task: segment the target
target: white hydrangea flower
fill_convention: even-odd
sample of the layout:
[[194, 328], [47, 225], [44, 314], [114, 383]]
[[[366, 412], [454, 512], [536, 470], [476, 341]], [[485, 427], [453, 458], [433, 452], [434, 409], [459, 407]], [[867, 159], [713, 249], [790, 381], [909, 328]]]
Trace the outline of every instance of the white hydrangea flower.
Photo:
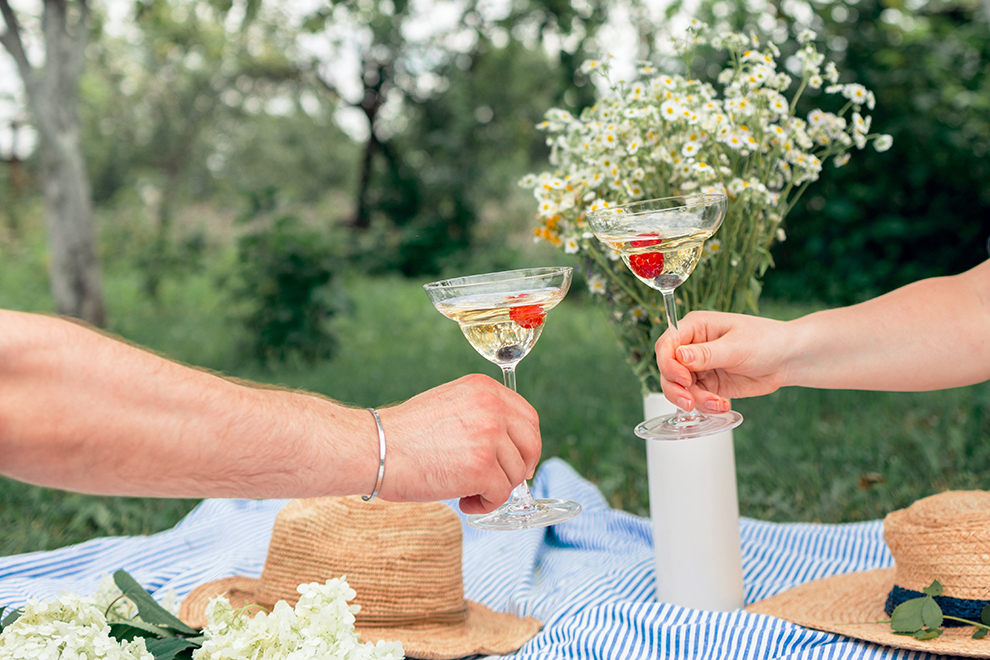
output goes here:
[[360, 608], [348, 604], [356, 595], [344, 578], [328, 580], [325, 584], [315, 583], [299, 585], [300, 598], [294, 609], [284, 601], [278, 601], [271, 613], [260, 613], [250, 619], [233, 610], [227, 600], [222, 597], [212, 600], [206, 610], [208, 624], [203, 631], [205, 639], [201, 647], [193, 652], [194, 660], [256, 659], [261, 660], [306, 660], [316, 658], [333, 658], [341, 660], [396, 660], [405, 657], [400, 642], [362, 643], [354, 629], [355, 614]]
[[25, 605], [22, 615], [0, 633], [0, 657], [21, 660], [154, 660], [147, 650], [143, 638], [138, 638], [133, 641], [120, 643], [110, 636], [110, 627], [103, 613], [93, 598], [85, 598], [69, 593], [63, 593], [50, 601], [29, 600]]

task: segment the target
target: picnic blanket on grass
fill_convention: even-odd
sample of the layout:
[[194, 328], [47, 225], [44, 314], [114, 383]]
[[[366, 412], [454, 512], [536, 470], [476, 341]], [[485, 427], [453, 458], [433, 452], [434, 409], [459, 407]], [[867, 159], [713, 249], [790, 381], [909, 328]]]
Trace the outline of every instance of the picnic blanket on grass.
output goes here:
[[[610, 508], [598, 489], [560, 459], [550, 459], [541, 468], [531, 486], [535, 496], [573, 499], [581, 503], [584, 511], [572, 520], [550, 528], [513, 532], [487, 532], [464, 527], [464, 573], [466, 597], [494, 609], [543, 620], [544, 629], [510, 658], [515, 660], [643, 658], [729, 660], [757, 658], [786, 660], [931, 659], [935, 656], [888, 648], [799, 627], [775, 618], [738, 611], [715, 613], [655, 602], [651, 520]], [[52, 551], [0, 557], [0, 604], [18, 606], [29, 598], [51, 598], [64, 589], [86, 595], [95, 593], [101, 576], [124, 568], [159, 599], [171, 591], [180, 599], [200, 583], [235, 575], [258, 577], [263, 567], [274, 519], [287, 500], [205, 500], [172, 529], [151, 536], [103, 538]], [[752, 603], [802, 583], [830, 575], [892, 566], [892, 559], [882, 538], [882, 521], [834, 525], [769, 523], [743, 518], [740, 525], [746, 603]]]

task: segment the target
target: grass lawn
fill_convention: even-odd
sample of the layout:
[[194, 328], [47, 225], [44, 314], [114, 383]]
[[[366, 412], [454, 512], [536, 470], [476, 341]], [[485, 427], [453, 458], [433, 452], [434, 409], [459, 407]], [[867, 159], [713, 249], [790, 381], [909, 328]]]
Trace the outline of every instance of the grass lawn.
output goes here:
[[[741, 513], [746, 516], [777, 521], [850, 521], [877, 518], [918, 498], [944, 489], [990, 488], [990, 383], [943, 392], [908, 394], [788, 389], [767, 397], [733, 402], [746, 419], [735, 432]], [[269, 371], [238, 359], [235, 348], [239, 330], [229, 317], [227, 301], [212, 269], [164, 284], [157, 303], [142, 296], [135, 272], [108, 266], [105, 276], [112, 332], [178, 360], [245, 378], [309, 390], [363, 406], [382, 406], [473, 371], [498, 377], [498, 369], [478, 356], [461, 335], [458, 326], [432, 309], [417, 280], [353, 277], [345, 285], [354, 303], [354, 313], [337, 321], [341, 348], [333, 360], [311, 366], [288, 364]], [[560, 456], [598, 485], [614, 506], [639, 514], [648, 514], [645, 445], [631, 433], [642, 414], [640, 391], [600, 310], [582, 295], [571, 295], [551, 313], [540, 343], [518, 368], [519, 391], [540, 411], [545, 457]], [[87, 497], [0, 480], [0, 555], [48, 549], [106, 534], [146, 534], [172, 526], [196, 501]], [[41, 311], [51, 308], [44, 285], [44, 266], [24, 253], [16, 259], [0, 251], [0, 307]], [[809, 308], [765, 304], [763, 314], [785, 319], [806, 312]]]

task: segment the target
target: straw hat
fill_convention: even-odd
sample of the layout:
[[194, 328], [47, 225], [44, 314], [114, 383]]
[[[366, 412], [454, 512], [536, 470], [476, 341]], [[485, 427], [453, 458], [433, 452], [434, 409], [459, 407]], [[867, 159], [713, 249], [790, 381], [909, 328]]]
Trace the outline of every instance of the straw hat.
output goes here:
[[365, 502], [358, 497], [301, 499], [290, 502], [276, 518], [261, 578], [233, 577], [210, 582], [194, 589], [182, 603], [179, 617], [194, 628], [206, 625], [205, 609], [211, 598], [224, 594], [235, 608], [248, 604], [259, 604], [270, 610], [279, 599], [294, 605], [298, 599], [297, 585], [344, 576], [357, 594], [353, 602], [361, 606], [354, 626], [363, 642], [400, 641], [407, 656], [435, 660], [445, 660], [477, 654], [503, 654], [515, 651], [538, 632], [543, 624], [533, 618], [495, 612], [478, 603], [465, 600], [462, 569], [462, 531], [459, 516], [443, 503], [393, 503], [380, 500]]
[[[924, 595], [921, 590], [937, 579], [943, 586], [943, 595], [935, 598], [946, 615], [955, 610], [966, 609], [962, 618], [979, 621], [981, 608], [990, 601], [990, 491], [951, 491], [919, 500], [907, 508], [890, 513], [884, 520], [884, 537], [896, 565], [892, 568], [839, 575], [810, 582], [749, 606], [749, 612], [771, 615], [804, 626], [893, 647], [950, 655], [990, 658], [990, 639], [972, 640], [973, 626], [949, 627], [949, 620], [940, 638], [920, 641], [909, 635], [894, 635], [889, 624], [875, 622], [887, 620], [897, 603]], [[892, 592], [895, 586], [914, 593]]]

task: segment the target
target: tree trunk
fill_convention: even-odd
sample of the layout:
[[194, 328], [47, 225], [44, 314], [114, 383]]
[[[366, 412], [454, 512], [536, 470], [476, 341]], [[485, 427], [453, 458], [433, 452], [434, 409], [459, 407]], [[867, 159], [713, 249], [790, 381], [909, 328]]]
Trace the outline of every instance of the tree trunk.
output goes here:
[[89, 0], [80, 0], [74, 4], [78, 10], [74, 21], [69, 20], [69, 0], [44, 0], [43, 28], [46, 53], [44, 67], [35, 69], [28, 60], [23, 45], [20, 26], [7, 0], [0, 0], [0, 7], [6, 23], [6, 31], [0, 34], [0, 41], [14, 58], [23, 82], [35, 125], [39, 133], [49, 249], [51, 288], [57, 313], [79, 318], [97, 326], [104, 326], [106, 322], [90, 189], [82, 149], [78, 116], [78, 83], [84, 64], [89, 25]]
[[46, 205], [45, 214], [50, 256], [50, 269], [51, 288], [57, 313], [78, 318], [100, 327], [106, 324], [90, 188], [79, 142], [78, 126], [62, 126], [61, 135], [56, 136], [57, 144], [48, 136], [43, 137], [41, 147], [43, 179], [42, 184]]
[[21, 192], [25, 185], [25, 176], [19, 154], [18, 141], [20, 125], [16, 120], [10, 123], [12, 141], [9, 158], [0, 159], [8, 165], [8, 181], [9, 199], [4, 208], [7, 215], [9, 232], [11, 237], [16, 238], [20, 235], [20, 226], [19, 211]]

